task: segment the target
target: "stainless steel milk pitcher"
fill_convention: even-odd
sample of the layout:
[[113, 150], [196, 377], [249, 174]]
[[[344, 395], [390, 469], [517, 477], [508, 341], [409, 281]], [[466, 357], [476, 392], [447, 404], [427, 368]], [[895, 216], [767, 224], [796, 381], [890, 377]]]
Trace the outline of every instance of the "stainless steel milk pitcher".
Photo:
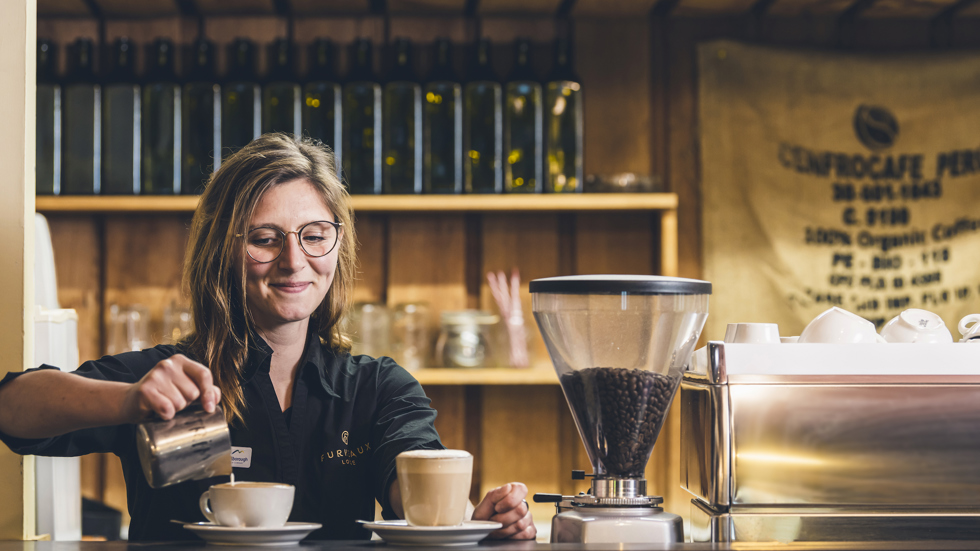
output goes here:
[[197, 402], [178, 412], [172, 420], [150, 419], [137, 425], [137, 448], [144, 473], [150, 486], [154, 488], [160, 488], [188, 480], [198, 480], [232, 473], [230, 432], [221, 407], [216, 405], [214, 412], [208, 414]]

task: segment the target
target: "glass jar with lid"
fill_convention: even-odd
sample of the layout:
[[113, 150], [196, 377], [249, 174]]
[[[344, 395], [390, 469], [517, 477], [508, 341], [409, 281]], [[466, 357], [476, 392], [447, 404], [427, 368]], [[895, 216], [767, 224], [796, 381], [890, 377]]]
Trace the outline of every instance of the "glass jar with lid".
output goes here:
[[492, 350], [491, 327], [499, 321], [499, 316], [480, 310], [443, 311], [440, 317], [441, 330], [436, 346], [436, 359], [445, 367], [455, 367], [470, 368], [487, 366], [493, 357]]

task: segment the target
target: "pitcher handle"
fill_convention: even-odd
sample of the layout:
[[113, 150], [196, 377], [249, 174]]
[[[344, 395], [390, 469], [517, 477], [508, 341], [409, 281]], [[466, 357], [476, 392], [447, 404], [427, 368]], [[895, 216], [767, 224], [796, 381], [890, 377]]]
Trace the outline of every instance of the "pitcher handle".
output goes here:
[[210, 522], [214, 524], [219, 524], [214, 513], [209, 506], [210, 491], [208, 490], [203, 493], [200, 498], [199, 502], [199, 506], [201, 511], [204, 515]]
[[980, 320], [980, 314], [969, 314], [961, 319], [958, 324], [958, 331], [965, 337], [969, 333], [976, 329], [976, 325]]

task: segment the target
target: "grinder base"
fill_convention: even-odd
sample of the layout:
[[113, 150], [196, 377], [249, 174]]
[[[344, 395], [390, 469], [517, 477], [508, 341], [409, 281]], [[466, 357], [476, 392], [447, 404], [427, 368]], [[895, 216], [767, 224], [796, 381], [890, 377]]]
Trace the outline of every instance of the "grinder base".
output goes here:
[[663, 511], [661, 507], [576, 507], [554, 515], [552, 522], [551, 543], [675, 543], [684, 541], [682, 518], [678, 515]]

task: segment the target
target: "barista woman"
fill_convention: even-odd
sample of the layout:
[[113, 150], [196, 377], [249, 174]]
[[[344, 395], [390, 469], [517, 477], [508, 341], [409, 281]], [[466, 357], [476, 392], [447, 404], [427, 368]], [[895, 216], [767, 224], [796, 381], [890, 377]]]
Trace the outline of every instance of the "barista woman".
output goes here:
[[[154, 414], [167, 419], [196, 399], [210, 412], [220, 402], [228, 420], [236, 456], [235, 480], [278, 481], [296, 486], [296, 496], [290, 520], [323, 523], [323, 529], [311, 535], [311, 539], [356, 539], [370, 536], [355, 520], [373, 518], [376, 498], [386, 519], [403, 516], [394, 459], [401, 451], [443, 447], [432, 423], [436, 414], [415, 378], [390, 359], [350, 355], [350, 340], [339, 325], [351, 305], [355, 277], [356, 243], [348, 194], [336, 176], [331, 152], [307, 140], [298, 142], [280, 133], [261, 136], [228, 159], [210, 179], [193, 219], [184, 265], [184, 281], [190, 295], [196, 332], [176, 346], [164, 345], [87, 362], [72, 374], [48, 367], [8, 375], [0, 384], [0, 438], [16, 453], [64, 456], [110, 451], [122, 459], [131, 516], [131, 541], [193, 539], [191, 533], [169, 520], [203, 521], [197, 499], [210, 486], [227, 478], [187, 482], [152, 490], [143, 476], [136, 449], [134, 424]], [[529, 539], [535, 536], [523, 483], [510, 483], [489, 492], [475, 509], [473, 519], [500, 521], [504, 526], [491, 536]]]

